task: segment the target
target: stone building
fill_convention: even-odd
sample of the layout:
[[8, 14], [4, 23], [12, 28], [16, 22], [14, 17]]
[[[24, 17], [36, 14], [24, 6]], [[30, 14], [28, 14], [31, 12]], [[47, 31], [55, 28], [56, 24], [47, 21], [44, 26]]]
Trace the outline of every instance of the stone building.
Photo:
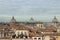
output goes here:
[[[29, 37], [32, 38], [32, 37], [35, 37], [35, 35], [37, 35], [37, 34], [42, 37], [42, 33], [41, 32], [43, 32], [43, 36], [55, 37], [56, 36], [57, 37], [59, 35], [60, 36], [59, 32], [60, 33], [60, 24], [57, 18], [56, 18], [56, 16], [54, 16], [53, 20], [51, 22], [39, 22], [39, 21], [35, 21], [32, 17], [29, 21], [26, 21], [26, 22], [17, 22], [16, 19], [14, 18], [14, 16], [12, 16], [11, 21], [9, 23], [0, 23], [0, 38], [18, 38], [18, 36], [21, 36], [20, 38], [22, 37], [22, 35], [20, 35], [22, 32], [23, 36], [26, 34], [27, 36], [24, 36], [27, 37], [28, 36]], [[31, 21], [30, 21], [31, 20]], [[58, 35], [57, 35], [58, 34]], [[15, 37], [16, 36], [16, 37]]]

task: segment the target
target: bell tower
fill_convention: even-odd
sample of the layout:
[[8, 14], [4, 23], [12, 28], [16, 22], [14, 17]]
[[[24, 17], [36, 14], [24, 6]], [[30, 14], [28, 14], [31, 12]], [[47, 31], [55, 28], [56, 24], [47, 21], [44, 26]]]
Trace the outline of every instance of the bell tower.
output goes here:
[[13, 15], [10, 22], [10, 27], [15, 27], [16, 23], [16, 21]]

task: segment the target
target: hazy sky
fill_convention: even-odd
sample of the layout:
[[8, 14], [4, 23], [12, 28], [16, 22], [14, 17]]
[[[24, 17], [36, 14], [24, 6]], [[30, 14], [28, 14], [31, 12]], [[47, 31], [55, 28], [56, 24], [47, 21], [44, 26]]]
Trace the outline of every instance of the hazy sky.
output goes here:
[[[22, 18], [22, 21], [23, 19], [29, 19], [31, 17], [35, 18], [35, 19], [37, 19], [37, 20], [46, 20], [47, 21], [47, 20], [52, 20], [53, 16], [57, 16], [58, 19], [60, 19], [60, 0], [0, 0], [0, 17], [10, 17], [10, 16], [15, 16], [17, 18], [17, 20], [21, 20], [19, 18]], [[3, 19], [3, 18], [0, 18]], [[18, 18], [17, 17], [18, 17]]]

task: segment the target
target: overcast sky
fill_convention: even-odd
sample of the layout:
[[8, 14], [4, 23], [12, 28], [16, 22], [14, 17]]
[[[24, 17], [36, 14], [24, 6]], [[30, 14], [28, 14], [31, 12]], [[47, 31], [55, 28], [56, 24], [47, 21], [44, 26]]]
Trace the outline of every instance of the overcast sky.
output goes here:
[[[17, 20], [21, 20], [18, 18], [22, 18], [22, 20], [25, 19], [30, 19], [28, 18], [32, 17], [38, 20], [43, 20], [47, 21], [48, 20], [52, 20], [53, 16], [57, 16], [57, 17], [60, 21], [60, 0], [0, 0], [0, 17], [7, 17], [15, 16]], [[2, 19], [4, 18], [0, 18]]]

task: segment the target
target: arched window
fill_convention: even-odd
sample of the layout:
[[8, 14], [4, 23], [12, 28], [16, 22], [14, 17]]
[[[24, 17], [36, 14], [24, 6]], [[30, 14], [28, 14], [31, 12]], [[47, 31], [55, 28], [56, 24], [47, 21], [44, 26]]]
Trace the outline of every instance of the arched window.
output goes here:
[[15, 38], [16, 36], [16, 34], [12, 35], [12, 38]]

